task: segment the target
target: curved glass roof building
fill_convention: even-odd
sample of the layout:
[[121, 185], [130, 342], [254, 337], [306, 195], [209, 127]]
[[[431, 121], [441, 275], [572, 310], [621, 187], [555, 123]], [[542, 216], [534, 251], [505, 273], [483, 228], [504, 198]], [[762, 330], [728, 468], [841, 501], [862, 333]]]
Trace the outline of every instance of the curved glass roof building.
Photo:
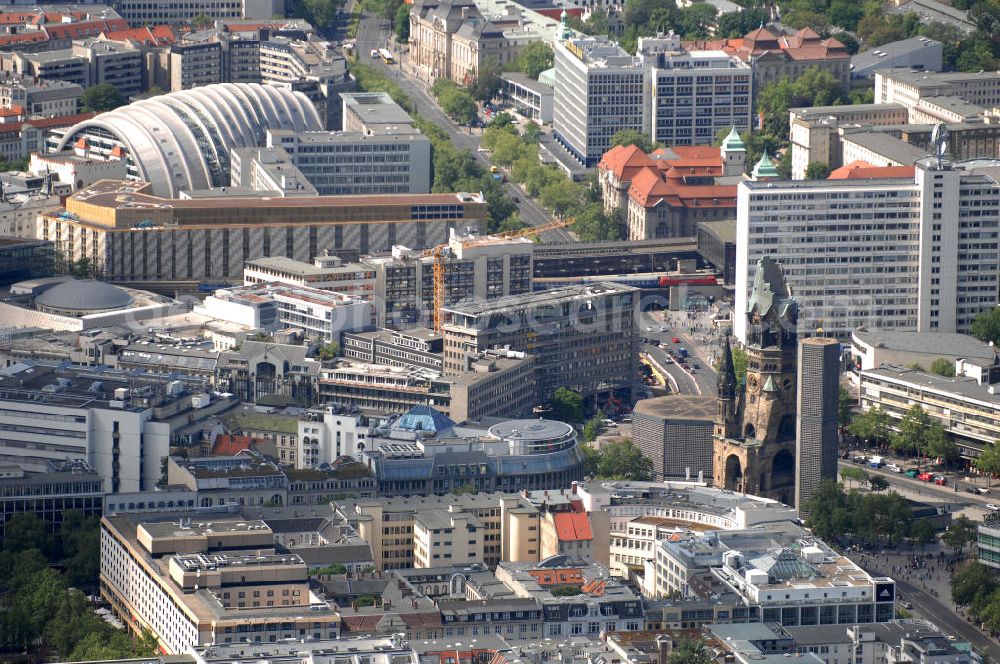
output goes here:
[[301, 92], [257, 84], [224, 83], [199, 87], [144, 99], [86, 120], [69, 129], [59, 145], [59, 149], [86, 148], [88, 154], [127, 159], [130, 177], [150, 182], [156, 195], [174, 197], [181, 191], [227, 186], [230, 182], [230, 152], [233, 148], [265, 146], [267, 129], [286, 129], [298, 132], [322, 130], [321, 120], [311, 101]]

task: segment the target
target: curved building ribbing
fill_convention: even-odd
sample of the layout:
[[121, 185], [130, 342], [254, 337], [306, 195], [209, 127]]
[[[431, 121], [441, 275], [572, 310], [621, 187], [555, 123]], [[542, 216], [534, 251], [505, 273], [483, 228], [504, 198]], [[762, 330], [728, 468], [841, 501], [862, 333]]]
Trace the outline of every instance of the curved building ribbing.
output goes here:
[[66, 133], [59, 146], [60, 150], [71, 148], [85, 138], [89, 153], [110, 156], [117, 146], [128, 161], [129, 176], [151, 182], [155, 195], [176, 197], [179, 191], [229, 186], [230, 168], [230, 150], [234, 148], [265, 146], [267, 129], [290, 129], [298, 132], [322, 130], [322, 123], [311, 101], [301, 92], [257, 84], [222, 83], [156, 96], [102, 114], [74, 126]]

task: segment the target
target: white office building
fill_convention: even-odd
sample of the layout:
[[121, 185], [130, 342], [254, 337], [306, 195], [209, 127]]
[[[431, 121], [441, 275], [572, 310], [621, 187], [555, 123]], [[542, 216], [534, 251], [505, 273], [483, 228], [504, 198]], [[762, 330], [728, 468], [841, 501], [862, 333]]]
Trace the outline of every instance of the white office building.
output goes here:
[[751, 127], [753, 70], [750, 65], [738, 58], [717, 50], [683, 51], [678, 35], [671, 34], [667, 36], [639, 38], [638, 53], [650, 68], [650, 138], [667, 146], [690, 145], [710, 145], [717, 131], [734, 127], [742, 133]]
[[177, 415], [194, 422], [222, 407], [228, 408], [235, 402], [225, 398], [215, 397], [191, 388], [196, 384], [145, 375], [128, 375], [114, 371], [94, 372], [84, 368], [62, 368], [54, 365], [15, 364], [0, 371], [0, 462], [15, 462], [30, 470], [45, 470], [47, 464], [65, 461], [83, 460], [105, 480], [105, 489], [110, 493], [152, 490], [161, 478], [161, 459], [168, 454]]
[[[978, 169], [986, 163], [941, 164], [929, 158], [916, 163], [913, 176], [901, 176], [899, 167], [887, 171], [892, 177], [884, 179], [850, 179], [794, 182], [748, 181], [739, 185], [737, 207], [736, 309], [746, 310], [758, 260], [768, 255], [781, 265], [801, 307], [800, 325], [809, 332], [822, 328], [825, 334], [846, 341], [859, 325], [886, 330], [933, 332], [965, 332], [977, 314], [996, 305], [1000, 263], [997, 234], [1000, 227], [1000, 184]], [[737, 316], [735, 332], [740, 341], [746, 339], [746, 321]]]
[[596, 165], [603, 153], [612, 147], [612, 137], [620, 130], [631, 129], [642, 131], [648, 124], [648, 115], [646, 71], [641, 58], [629, 54], [617, 44], [604, 37], [584, 37], [555, 42], [555, 67], [553, 113], [554, 137], [581, 162], [589, 167]]
[[431, 142], [416, 128], [405, 126], [396, 129], [373, 132], [299, 132], [292, 130], [268, 130], [267, 147], [280, 147], [286, 151], [293, 163], [320, 195], [370, 195], [418, 193], [429, 193], [431, 188]]
[[218, 290], [194, 308], [195, 312], [255, 329], [273, 331], [282, 328], [297, 328], [310, 338], [317, 338], [325, 342], [339, 340], [341, 332], [361, 331], [372, 325], [374, 318], [374, 305], [359, 298], [339, 293], [312, 288], [277, 284], [263, 284]]
[[683, 50], [679, 36], [671, 34], [640, 39], [636, 57], [605, 37], [573, 38], [556, 42], [553, 108], [553, 128], [556, 139], [582, 163], [589, 167], [597, 164], [603, 154], [610, 149], [613, 135], [623, 129], [637, 130], [667, 145], [710, 145], [716, 132], [724, 128], [749, 129], [751, 120], [753, 70], [747, 63], [722, 51], [712, 50]]

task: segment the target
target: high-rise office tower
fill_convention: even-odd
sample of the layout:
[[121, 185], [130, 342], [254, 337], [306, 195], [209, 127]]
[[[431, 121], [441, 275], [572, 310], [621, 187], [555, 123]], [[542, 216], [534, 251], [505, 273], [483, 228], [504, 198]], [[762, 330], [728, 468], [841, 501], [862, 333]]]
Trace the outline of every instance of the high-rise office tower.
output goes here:
[[801, 512], [804, 504], [818, 487], [822, 479], [837, 479], [838, 440], [837, 435], [839, 391], [839, 367], [840, 345], [837, 340], [825, 337], [803, 339], [799, 346], [798, 357], [796, 443], [795, 504]]

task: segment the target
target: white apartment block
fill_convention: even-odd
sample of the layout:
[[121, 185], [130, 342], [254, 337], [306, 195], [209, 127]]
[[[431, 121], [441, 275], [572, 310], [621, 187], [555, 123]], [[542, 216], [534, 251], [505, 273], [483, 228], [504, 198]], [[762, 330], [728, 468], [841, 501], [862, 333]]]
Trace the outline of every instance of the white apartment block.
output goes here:
[[244, 268], [244, 284], [248, 286], [256, 284], [276, 283], [334, 291], [367, 300], [373, 300], [375, 285], [375, 271], [373, 267], [359, 263], [345, 263], [336, 256], [325, 255], [315, 257], [312, 264], [281, 256], [262, 257], [248, 261]]
[[613, 135], [623, 129], [644, 130], [648, 125], [649, 112], [646, 71], [641, 58], [630, 55], [619, 46], [605, 37], [587, 37], [555, 42], [555, 79], [553, 109], [553, 125], [555, 138], [586, 166], [594, 166], [611, 146]]
[[196, 3], [185, 0], [163, 0], [156, 2], [145, 0], [123, 0], [115, 6], [119, 14], [133, 26], [164, 24], [188, 23], [193, 17], [203, 13], [214, 19], [238, 19], [242, 18], [271, 20], [277, 15], [284, 15], [285, 7], [284, 0], [215, 0], [209, 3]]
[[753, 70], [749, 64], [722, 51], [682, 51], [679, 37], [672, 34], [664, 37], [645, 37], [639, 39], [638, 52], [646, 64], [652, 67], [650, 74], [650, 138], [667, 146], [688, 145], [710, 145], [719, 130], [734, 127], [739, 131], [746, 131], [751, 127]]
[[339, 615], [311, 591], [308, 581], [308, 567], [296, 553], [278, 554], [274, 547], [274, 533], [263, 521], [243, 520], [216, 514], [197, 524], [189, 518], [170, 521], [155, 520], [144, 521], [147, 515], [136, 513], [104, 517], [101, 524], [101, 595], [130, 631], [137, 633], [148, 628], [155, 636], [163, 654], [180, 654], [198, 645], [330, 639], [339, 637]]
[[413, 551], [415, 568], [430, 568], [445, 565], [470, 565], [484, 560], [485, 524], [474, 514], [463, 510], [455, 505], [449, 505], [447, 510], [431, 510], [418, 512], [414, 515], [413, 530]]
[[[1000, 214], [1000, 184], [968, 166], [944, 164], [939, 171], [935, 159], [926, 159], [916, 164], [914, 177], [786, 182], [743, 182], [738, 189], [737, 216], [736, 310], [745, 310], [758, 259], [768, 255], [781, 265], [801, 309], [800, 327], [846, 340], [857, 326], [903, 331], [966, 332], [975, 316], [997, 304]], [[738, 318], [734, 329], [739, 340], [746, 340], [746, 321]]]
[[907, 107], [911, 112], [910, 122], [919, 122], [919, 115], [915, 118], [913, 114], [921, 105], [920, 100], [931, 97], [952, 97], [988, 109], [1000, 105], [1000, 72], [963, 73], [959, 72], [940, 73], [902, 69], [888, 69], [875, 72], [875, 104], [898, 103]]
[[416, 128], [403, 126], [390, 131], [366, 132], [297, 132], [289, 130], [267, 131], [267, 147], [282, 147], [291, 158], [292, 162], [315, 188], [319, 195], [363, 195], [429, 193], [431, 186], [431, 142]]
[[317, 338], [324, 342], [339, 341], [341, 331], [361, 331], [370, 326], [374, 320], [373, 305], [361, 299], [339, 293], [306, 287], [275, 284], [265, 284], [218, 290], [195, 308], [195, 312], [256, 329], [271, 331], [289, 327], [299, 329], [309, 338]]
[[586, 166], [594, 166], [611, 146], [613, 135], [623, 129], [635, 129], [667, 145], [710, 145], [719, 129], [735, 127], [741, 131], [751, 127], [753, 68], [745, 62], [722, 51], [704, 50], [684, 51], [678, 36], [671, 34], [639, 39], [637, 56], [631, 55], [606, 37], [576, 38], [555, 42], [555, 80], [553, 104], [553, 126], [555, 138]]
[[896, 420], [901, 420], [914, 405], [918, 405], [954, 439], [963, 457], [975, 459], [985, 447], [1000, 439], [1000, 394], [995, 383], [998, 377], [996, 370], [990, 371], [990, 365], [982, 367], [959, 359], [956, 363], [957, 378], [945, 377], [918, 370], [888, 365], [860, 372], [860, 402], [862, 410], [880, 407]]
[[865, 126], [906, 124], [908, 120], [907, 108], [901, 104], [872, 104], [795, 108], [789, 110], [790, 131], [789, 135], [792, 160], [792, 180], [803, 180], [809, 164], [813, 162], [825, 163], [836, 169], [845, 163], [841, 157], [840, 134], [838, 130], [842, 125], [858, 125]]

